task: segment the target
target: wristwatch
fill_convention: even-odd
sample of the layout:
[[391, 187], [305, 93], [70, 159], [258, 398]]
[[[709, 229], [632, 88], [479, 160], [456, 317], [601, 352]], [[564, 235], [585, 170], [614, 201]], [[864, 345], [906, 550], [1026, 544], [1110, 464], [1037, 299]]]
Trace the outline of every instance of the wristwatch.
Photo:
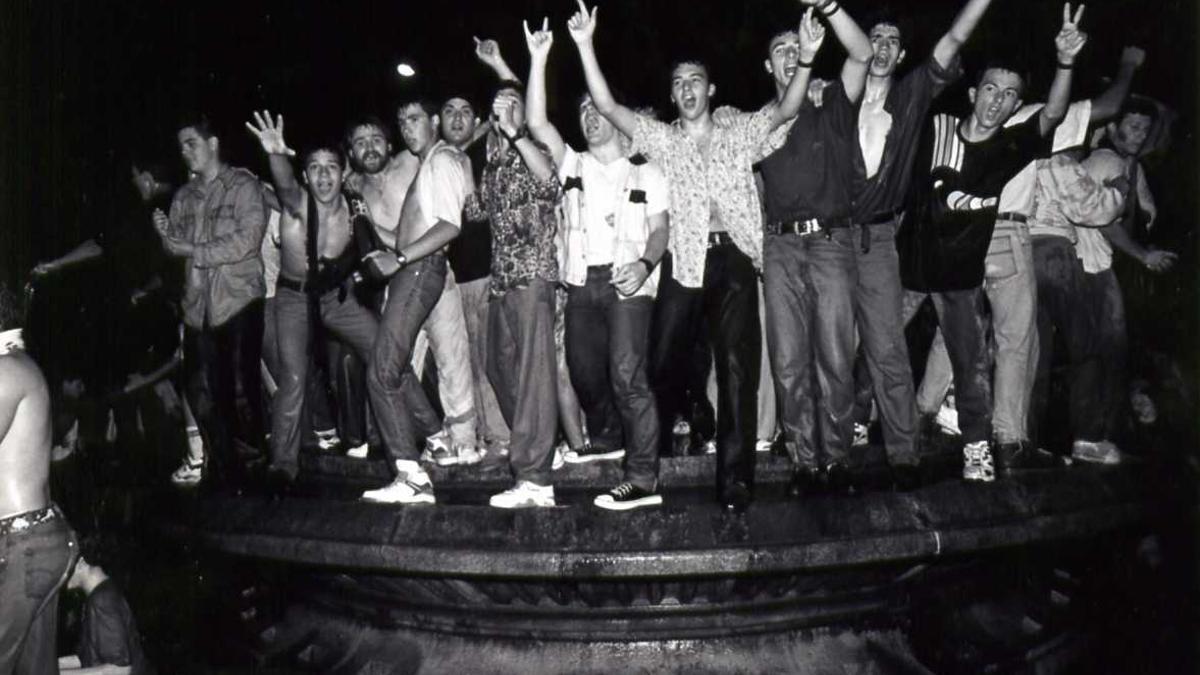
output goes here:
[[408, 263], [408, 259], [403, 253], [398, 251], [396, 254], [397, 262], [401, 268], [405, 267]]

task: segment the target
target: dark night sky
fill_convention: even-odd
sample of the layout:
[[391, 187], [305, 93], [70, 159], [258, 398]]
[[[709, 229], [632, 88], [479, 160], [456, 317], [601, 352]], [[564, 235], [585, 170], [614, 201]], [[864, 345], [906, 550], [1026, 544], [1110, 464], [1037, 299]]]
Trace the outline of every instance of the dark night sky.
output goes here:
[[[469, 91], [480, 99], [491, 81], [489, 73], [473, 59], [471, 35], [497, 37], [513, 69], [524, 78], [528, 64], [519, 21], [549, 16], [556, 37], [551, 59], [551, 116], [566, 133], [578, 135], [570, 104], [582, 86], [577, 57], [564, 25], [575, 5], [571, 0], [529, 0], [437, 2], [244, 2], [240, 3], [90, 2], [7, 0], [0, 9], [0, 103], [4, 159], [0, 164], [0, 214], [0, 281], [18, 282], [35, 261], [60, 254], [89, 234], [97, 220], [116, 218], [123, 200], [129, 197], [128, 158], [132, 152], [152, 153], [178, 167], [171, 128], [180, 111], [197, 107], [209, 112], [225, 135], [223, 147], [229, 159], [262, 174], [265, 167], [241, 125], [252, 110], [264, 107], [285, 113], [293, 146], [311, 137], [338, 134], [348, 117], [367, 110], [391, 121], [396, 101], [415, 92], [437, 97], [453, 91]], [[795, 1], [609, 0], [600, 6], [597, 46], [609, 80], [635, 102], [668, 111], [666, 76], [670, 62], [681, 55], [699, 55], [711, 63], [719, 103], [756, 107], [771, 94], [761, 63], [769, 35], [799, 19], [800, 7]], [[1191, 158], [1195, 82], [1195, 0], [1102, 0], [1089, 5], [1083, 25], [1092, 36], [1079, 70], [1076, 93], [1087, 97], [1100, 91], [1099, 77], [1113, 71], [1121, 44], [1143, 44], [1150, 56], [1134, 88], [1164, 98], [1182, 113], [1181, 151]], [[1034, 73], [1034, 98], [1042, 98], [1053, 60], [1052, 39], [1060, 20], [1061, 4], [1044, 0], [996, 0], [965, 54], [969, 74], [991, 53], [1011, 54], [1028, 62]], [[962, 0], [905, 0], [890, 5], [910, 19], [909, 63], [923, 57], [948, 25]], [[818, 74], [833, 75], [842, 53], [831, 34], [818, 65]], [[393, 68], [401, 58], [417, 64], [419, 77], [401, 83]], [[860, 20], [878, 3], [847, 0], [842, 4]], [[940, 105], [954, 109], [966, 102], [961, 86], [944, 94]]]

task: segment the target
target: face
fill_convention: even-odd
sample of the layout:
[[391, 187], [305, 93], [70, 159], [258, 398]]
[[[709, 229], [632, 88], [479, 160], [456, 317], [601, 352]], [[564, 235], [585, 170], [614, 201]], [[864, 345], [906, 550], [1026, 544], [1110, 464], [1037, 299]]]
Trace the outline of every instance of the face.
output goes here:
[[766, 71], [771, 74], [777, 87], [786, 88], [796, 70], [799, 57], [799, 39], [797, 33], [793, 31], [786, 31], [774, 37], [769, 44], [768, 53], [768, 58], [765, 62]]
[[524, 99], [520, 92], [513, 89], [503, 89], [496, 94], [493, 105], [502, 100], [507, 101], [511, 106], [513, 123], [519, 128], [523, 127], [525, 123], [524, 110]]
[[1141, 150], [1153, 127], [1153, 119], [1147, 115], [1135, 113], [1130, 113], [1123, 116], [1117, 124], [1110, 124], [1109, 129], [1111, 140], [1114, 146], [1121, 154], [1129, 156], [1137, 155]]
[[874, 52], [870, 65], [870, 75], [878, 77], [888, 77], [892, 75], [899, 64], [904, 60], [905, 52], [901, 46], [901, 37], [899, 28], [889, 24], [877, 24], [870, 32], [869, 36]]
[[997, 68], [993, 68], [985, 72], [977, 87], [970, 89], [969, 94], [974, 107], [974, 116], [979, 125], [985, 128], [1001, 127], [1021, 105], [1022, 78], [1015, 72]]
[[132, 169], [132, 182], [141, 197], [143, 201], [148, 201], [153, 197], [156, 181], [153, 175], [148, 171], [141, 170], [135, 166]]
[[446, 101], [441, 110], [440, 116], [442, 137], [452, 145], [461, 145], [470, 140], [474, 133], [478, 123], [478, 119], [471, 104], [463, 98], [455, 97]]
[[189, 172], [196, 173], [202, 173], [217, 162], [218, 141], [216, 137], [206, 139], [202, 136], [192, 127], [187, 127], [179, 131], [177, 135], [183, 161]]
[[709, 81], [708, 75], [704, 67], [698, 64], [683, 63], [676, 67], [672, 74], [671, 89], [671, 99], [676, 106], [680, 116], [686, 119], [697, 119], [708, 110], [710, 98], [715, 92], [715, 88]]
[[610, 142], [617, 132], [612, 123], [599, 112], [590, 97], [586, 97], [579, 106], [579, 117], [580, 125], [589, 146], [600, 146]]
[[391, 147], [383, 130], [372, 124], [356, 126], [351, 135], [350, 142], [350, 157], [355, 167], [363, 173], [376, 174], [384, 168], [391, 153]]
[[339, 157], [331, 150], [320, 149], [309, 154], [304, 169], [305, 179], [317, 201], [328, 204], [332, 202], [340, 193], [342, 185], [343, 172]]
[[436, 142], [436, 128], [438, 119], [436, 115], [431, 118], [420, 105], [412, 104], [400, 109], [398, 113], [398, 125], [407, 148], [412, 152], [419, 155]]

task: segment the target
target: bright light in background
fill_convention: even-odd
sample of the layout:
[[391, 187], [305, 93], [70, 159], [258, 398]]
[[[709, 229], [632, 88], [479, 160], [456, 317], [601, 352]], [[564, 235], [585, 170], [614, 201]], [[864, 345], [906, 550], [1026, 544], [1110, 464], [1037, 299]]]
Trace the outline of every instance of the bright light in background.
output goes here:
[[415, 75], [415, 69], [407, 63], [403, 63], [397, 64], [396, 70], [399, 76], [407, 78]]

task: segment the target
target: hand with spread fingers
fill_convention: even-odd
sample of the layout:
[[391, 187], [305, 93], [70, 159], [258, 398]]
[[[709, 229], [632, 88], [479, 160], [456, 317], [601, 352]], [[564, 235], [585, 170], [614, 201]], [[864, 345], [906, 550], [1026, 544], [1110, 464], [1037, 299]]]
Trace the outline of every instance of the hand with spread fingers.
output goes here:
[[1087, 40], [1087, 34], [1079, 30], [1078, 26], [1084, 13], [1085, 5], [1079, 5], [1076, 12], [1072, 15], [1070, 2], [1063, 5], [1063, 23], [1061, 29], [1054, 39], [1059, 63], [1066, 66], [1073, 65], [1075, 59]]
[[255, 125], [248, 122], [244, 125], [254, 134], [267, 154], [274, 155], [295, 156], [295, 151], [288, 147], [283, 136], [284, 119], [279, 114], [273, 122], [269, 111], [264, 110], [262, 113], [254, 112]]
[[598, 7], [593, 7], [590, 12], [582, 0], [576, 0], [579, 9], [568, 21], [568, 29], [573, 40], [577, 43], [582, 43], [591, 41], [595, 30]]
[[541, 28], [531, 32], [528, 25], [527, 21], [522, 21], [527, 46], [532, 60], [544, 62], [548, 59], [548, 55], [553, 42], [553, 35], [548, 26], [548, 18], [543, 18], [543, 22]]

